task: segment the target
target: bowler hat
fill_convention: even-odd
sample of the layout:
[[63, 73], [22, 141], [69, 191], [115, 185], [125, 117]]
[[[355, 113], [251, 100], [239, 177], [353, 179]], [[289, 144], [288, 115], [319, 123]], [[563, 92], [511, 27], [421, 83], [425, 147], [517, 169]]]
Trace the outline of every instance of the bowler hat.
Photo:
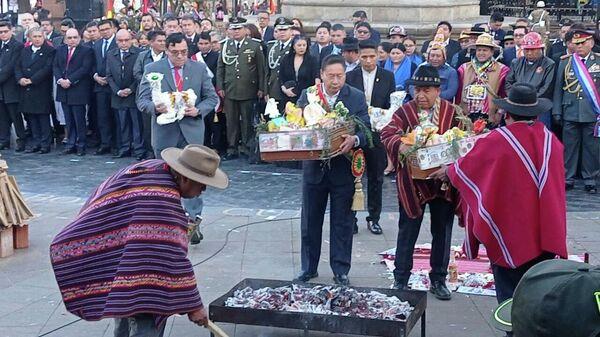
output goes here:
[[165, 149], [161, 152], [161, 156], [171, 168], [180, 174], [193, 181], [218, 188], [223, 189], [227, 187], [229, 183], [228, 177], [219, 167], [220, 161], [220, 157], [214, 150], [202, 145], [191, 144], [182, 149], [172, 147]]
[[412, 78], [406, 81], [406, 85], [412, 85], [422, 87], [438, 87], [441, 85], [441, 81], [438, 70], [434, 67], [430, 65], [424, 64], [419, 66], [413, 75]]
[[538, 98], [536, 89], [530, 83], [519, 82], [514, 84], [512, 88], [509, 90], [507, 98], [501, 98], [493, 99], [493, 102], [500, 108], [505, 110], [512, 115], [527, 117], [534, 117], [542, 113], [549, 111], [553, 106], [552, 102], [548, 99], [544, 98]]

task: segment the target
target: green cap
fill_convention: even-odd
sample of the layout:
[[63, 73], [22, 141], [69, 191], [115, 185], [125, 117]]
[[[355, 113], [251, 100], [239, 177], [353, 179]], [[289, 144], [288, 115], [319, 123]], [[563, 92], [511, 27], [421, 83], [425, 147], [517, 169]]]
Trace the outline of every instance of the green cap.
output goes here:
[[493, 314], [492, 321], [497, 328], [506, 331], [512, 331], [515, 337], [554, 337], [559, 336], [582, 337], [597, 337], [600, 333], [600, 268], [589, 264], [566, 260], [548, 260], [534, 266], [526, 272], [516, 288], [513, 298], [501, 303]]

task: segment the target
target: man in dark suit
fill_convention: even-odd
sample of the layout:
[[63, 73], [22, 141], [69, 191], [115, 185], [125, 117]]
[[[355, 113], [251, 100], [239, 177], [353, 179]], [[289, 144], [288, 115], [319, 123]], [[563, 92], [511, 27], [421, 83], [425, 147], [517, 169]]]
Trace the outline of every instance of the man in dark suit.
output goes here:
[[502, 57], [502, 63], [510, 67], [513, 60], [517, 58], [523, 57], [524, 55], [523, 49], [521, 48], [521, 44], [525, 35], [528, 33], [528, 29], [525, 27], [518, 27], [514, 29], [514, 35], [513, 33], [515, 43], [514, 47], [504, 49]]
[[101, 37], [94, 45], [95, 68], [92, 72], [94, 81], [94, 91], [96, 99], [97, 120], [98, 124], [98, 131], [100, 135], [100, 146], [95, 153], [97, 155], [107, 154], [111, 152], [111, 147], [115, 148], [117, 153], [119, 146], [119, 133], [115, 130], [119, 130], [118, 125], [118, 119], [115, 112], [111, 109], [111, 90], [108, 84], [106, 76], [106, 62], [108, 55], [118, 48], [115, 39], [115, 27], [112, 20], [108, 19], [100, 22], [98, 26]]
[[503, 41], [506, 33], [502, 28], [504, 21], [504, 17], [502, 13], [498, 12], [495, 12], [491, 14], [488, 25], [490, 29], [490, 35], [492, 35], [496, 44], [502, 46]]
[[[316, 34], [315, 43], [311, 45], [309, 50], [310, 54], [317, 59], [320, 63], [321, 59], [321, 55], [324, 49], [330, 46], [331, 42], [330, 27], [326, 25], [322, 25], [317, 27]], [[329, 54], [322, 56], [324, 57], [332, 53], [329, 50]]]
[[271, 25], [269, 27], [270, 15], [268, 11], [259, 11], [257, 16], [258, 20], [258, 24], [259, 32], [261, 33], [262, 41], [262, 42], [266, 44], [270, 41], [275, 40], [274, 33], [274, 29]]
[[194, 17], [190, 15], [185, 15], [180, 21], [181, 28], [183, 32], [188, 43], [188, 47], [189, 57], [190, 57], [198, 52], [197, 44], [199, 39], [199, 34], [196, 34], [196, 21]]
[[[358, 38], [358, 36], [355, 36], [355, 32], [356, 26], [359, 22], [363, 22], [368, 23], [368, 19], [367, 14], [364, 10], [354, 11], [352, 18], [354, 30], [348, 32], [347, 36], [349, 37], [353, 37]], [[381, 41], [381, 37], [379, 32], [371, 27], [369, 26], [370, 34], [369, 34], [371, 39], [376, 43], [379, 44]]]
[[[330, 207], [330, 265], [334, 274], [334, 283], [342, 285], [349, 285], [348, 274], [351, 264], [353, 214], [351, 208], [354, 191], [354, 178], [352, 174], [350, 162], [345, 156], [341, 155], [331, 159], [328, 165], [323, 165], [322, 161], [304, 161], [303, 166], [303, 178], [301, 234], [301, 256], [302, 270], [295, 281], [306, 282], [318, 276], [317, 271], [321, 250], [323, 220], [329, 196], [331, 200]], [[317, 85], [318, 90], [322, 90], [323, 104], [332, 108], [337, 102], [342, 102], [352, 115], [360, 119], [370, 129], [370, 124], [365, 96], [362, 92], [346, 84], [345, 62], [342, 56], [332, 55], [324, 59], [321, 68], [321, 74], [322, 84]], [[344, 135], [344, 140], [339, 149], [343, 153], [347, 153], [354, 148], [368, 146], [367, 139], [363, 131], [357, 130], [356, 135]], [[298, 106], [303, 108], [308, 104], [306, 89], [298, 100]]]
[[19, 110], [28, 116], [29, 125], [32, 131], [32, 137], [31, 146], [25, 151], [31, 153], [38, 152], [42, 154], [50, 152], [51, 143], [52, 137], [51, 137], [50, 114], [53, 108], [52, 93], [53, 84], [52, 71], [52, 67], [55, 51], [50, 45], [45, 42], [45, 38], [40, 28], [35, 27], [28, 30], [29, 38], [32, 43], [31, 46], [24, 48], [19, 59], [16, 63], [15, 72], [15, 77], [20, 87], [20, 99]]
[[[372, 107], [387, 109], [390, 107], [390, 96], [395, 90], [395, 82], [394, 75], [389, 71], [377, 66], [377, 44], [367, 39], [359, 44], [360, 51], [359, 52], [360, 66], [347, 74], [346, 83], [353, 87], [362, 91], [365, 95], [367, 104]], [[382, 229], [379, 223], [382, 206], [382, 195], [384, 171], [387, 164], [386, 152], [382, 143], [378, 132], [372, 132], [374, 147], [365, 149], [368, 187], [367, 191], [368, 201], [368, 211], [369, 215], [366, 219], [368, 229], [374, 234], [382, 234]], [[355, 232], [358, 229], [356, 225], [357, 221], [355, 217]]]
[[55, 30], [54, 29], [51, 19], [46, 17], [40, 20], [40, 26], [42, 29], [46, 40], [51, 41], [55, 38], [61, 36], [61, 34]]
[[22, 116], [18, 109], [19, 97], [19, 87], [15, 78], [15, 66], [19, 58], [24, 45], [14, 39], [12, 31], [12, 24], [7, 21], [0, 21], [0, 150], [10, 148], [10, 143], [11, 125], [14, 125], [17, 137], [16, 151], [20, 152], [25, 150], [25, 130]]
[[[450, 38], [452, 30], [452, 26], [449, 22], [445, 21], [440, 21], [437, 26], [436, 31], [440, 32], [444, 35], [445, 41], [444, 41], [446, 48], [446, 59], [451, 60], [455, 54], [459, 53], [462, 49], [459, 42]], [[421, 54], [426, 54], [430, 43], [432, 42], [432, 40], [428, 40], [424, 42], [424, 43], [421, 49]]]
[[118, 112], [120, 131], [120, 143], [117, 158], [127, 157], [131, 155], [135, 156], [137, 160], [143, 160], [146, 156], [143, 140], [141, 115], [136, 105], [135, 99], [138, 83], [134, 76], [133, 70], [137, 57], [140, 52], [138, 48], [132, 46], [132, 39], [131, 34], [128, 30], [120, 29], [114, 38], [117, 40], [118, 48], [113, 50], [108, 53], [106, 70], [106, 75], [109, 86], [111, 90], [111, 108]]
[[60, 26], [60, 34], [51, 40], [52, 44], [55, 48], [57, 48], [64, 43], [64, 37], [66, 33], [66, 31], [70, 28], [75, 28], [75, 25], [72, 19], [68, 18], [66, 18], [61, 21]]
[[[165, 42], [166, 38], [166, 32], [159, 30], [155, 30], [148, 33], [148, 37], [150, 44], [148, 50], [140, 52], [135, 63], [133, 72], [138, 85], [142, 80], [145, 66], [151, 63], [161, 60], [167, 56], [165, 52], [166, 46]], [[146, 151], [146, 158], [154, 158], [154, 152], [151, 143], [151, 126], [152, 116], [148, 114], [142, 113], [142, 128], [144, 144]]]
[[565, 36], [570, 29], [573, 23], [571, 19], [565, 18], [559, 22], [560, 31], [559, 32], [559, 37], [555, 40], [547, 51], [547, 56], [555, 60], [555, 58], [560, 58], [560, 56], [565, 55], [567, 51]]
[[57, 85], [57, 101], [61, 102], [65, 116], [68, 138], [63, 154], [70, 154], [77, 153], [78, 157], [86, 155], [86, 135], [87, 129], [85, 115], [86, 112], [85, 107], [89, 103], [91, 92], [91, 80], [89, 76], [91, 72], [94, 60], [93, 51], [88, 47], [80, 45], [81, 38], [78, 31], [74, 28], [69, 28], [65, 35], [65, 40], [66, 44], [61, 45], [57, 50], [53, 65], [53, 72]]

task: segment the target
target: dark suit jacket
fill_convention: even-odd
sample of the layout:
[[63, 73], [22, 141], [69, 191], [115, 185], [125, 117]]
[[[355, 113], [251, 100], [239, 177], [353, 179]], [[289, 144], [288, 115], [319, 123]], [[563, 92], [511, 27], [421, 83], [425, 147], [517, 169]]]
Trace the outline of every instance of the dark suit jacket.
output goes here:
[[[135, 100], [138, 83], [134, 75], [134, 66], [140, 51], [138, 48], [132, 46], [127, 53], [124, 54], [123, 61], [121, 61], [121, 50], [118, 48], [110, 52], [107, 58], [106, 74], [108, 83], [112, 92], [111, 99], [111, 106], [113, 109], [132, 108], [136, 107], [136, 103]], [[121, 97], [117, 95], [118, 91], [127, 88], [131, 89], [131, 94], [126, 97]]]
[[216, 85], [216, 77], [218, 62], [219, 57], [219, 53], [211, 50], [210, 52], [206, 54], [202, 54], [204, 60], [207, 66], [212, 72], [212, 73], [216, 75], [212, 78], [213, 85]]
[[516, 49], [515, 47], [511, 47], [511, 48], [504, 49], [503, 53], [503, 57], [502, 62], [503, 64], [510, 67], [511, 64], [514, 58], [515, 60], [516, 56]]
[[[315, 43], [311, 45], [309, 50], [310, 54], [311, 55], [315, 57], [319, 63], [320, 64], [322, 59], [331, 53], [332, 49], [332, 48], [331, 44], [323, 48], [319, 52], [319, 44]], [[328, 52], [323, 53], [327, 48]]]
[[[452, 60], [452, 58], [455, 54], [459, 53], [462, 49], [459, 42], [455, 40], [451, 39], [450, 39], [447, 46], [446, 47], [446, 59], [448, 60]], [[428, 40], [426, 41], [425, 41], [421, 49], [421, 54], [426, 54], [429, 44], [432, 40]]]
[[265, 31], [262, 37], [262, 40], [265, 44], [266, 43], [270, 41], [275, 40], [274, 35], [274, 28], [271, 26], [267, 26], [265, 29]]
[[[377, 66], [374, 85], [371, 97], [371, 106], [386, 109], [390, 108], [390, 94], [396, 91], [395, 88], [395, 81], [393, 73]], [[363, 77], [362, 68], [358, 66], [357, 68], [346, 74], [346, 83], [359, 90], [364, 93]]]
[[[95, 42], [93, 50], [94, 54], [95, 63], [93, 65], [93, 70], [91, 71], [91, 75], [97, 74], [102, 77], [106, 77], [106, 61], [107, 57], [114, 49], [118, 49], [116, 42], [116, 35], [112, 40], [108, 47], [107, 51], [104, 58], [102, 56], [102, 50], [104, 39], [100, 39]], [[104, 86], [99, 85], [98, 83], [93, 80], [94, 86], [94, 92], [105, 92], [110, 93], [111, 91], [108, 85]]]
[[24, 48], [19, 59], [16, 63], [15, 72], [15, 78], [17, 81], [23, 78], [30, 79], [33, 83], [25, 87], [20, 86], [20, 101], [19, 110], [24, 113], [37, 114], [49, 114], [51, 111], [53, 83], [52, 68], [55, 53], [55, 49], [45, 43], [34, 54], [31, 46]]
[[59, 35], [51, 39], [52, 45], [56, 48], [63, 44], [64, 40], [64, 36], [59, 34]]
[[92, 80], [90, 76], [94, 60], [94, 53], [92, 49], [83, 45], [77, 46], [71, 58], [69, 65], [67, 66], [68, 45], [64, 44], [57, 48], [53, 64], [53, 73], [55, 81], [61, 78], [69, 79], [72, 85], [66, 89], [57, 84], [57, 88], [56, 101], [71, 105], [84, 105], [89, 104], [91, 93], [91, 84]]
[[548, 48], [547, 53], [546, 55], [554, 59], [554, 55], [556, 54], [560, 54], [559, 57], [562, 55], [566, 54], [567, 50], [567, 49], [562, 40], [557, 40]]
[[[351, 170], [351, 163], [344, 155], [340, 155], [331, 159], [329, 165], [323, 165], [323, 162], [318, 160], [303, 162], [303, 182], [307, 184], [317, 184], [321, 183], [326, 174], [332, 185], [344, 185], [353, 184], [354, 180]], [[366, 103], [364, 93], [346, 84], [345, 84], [340, 91], [336, 102], [343, 102], [346, 108], [349, 110], [350, 114], [358, 117], [370, 130], [370, 120], [368, 114], [368, 107]], [[360, 147], [368, 147], [366, 135], [357, 128], [356, 134], [359, 138], [360, 142]], [[298, 101], [298, 107], [305, 107], [308, 103], [305, 89]]]
[[[153, 58], [152, 57], [151, 50], [145, 50], [139, 52], [134, 68], [134, 76], [138, 82], [141, 81], [144, 73], [145, 66], [149, 64], [154, 62]], [[166, 57], [166, 53], [163, 53], [162, 57], [163, 59]]]
[[12, 37], [0, 52], [0, 101], [7, 103], [19, 103], [20, 90], [15, 77], [15, 66], [20, 57], [23, 48], [23, 44], [17, 41]]
[[[288, 54], [282, 58], [279, 74], [280, 82], [282, 85], [289, 81], [293, 81], [296, 82], [293, 92], [297, 95], [296, 100], [298, 99], [303, 90], [315, 84], [315, 79], [319, 78], [320, 70], [320, 64], [314, 56], [305, 54], [303, 62], [300, 67], [298, 72], [298, 76], [296, 76], [294, 65], [294, 54]], [[296, 101], [293, 98], [292, 101]]]
[[186, 37], [186, 38], [188, 45], [188, 57], [190, 57], [198, 52], [199, 50], [197, 46], [197, 44], [200, 38], [200, 35], [196, 33], [194, 36], [193, 40]]
[[53, 30], [49, 37], [48, 36], [47, 40], [51, 41], [56, 38], [62, 35], [58, 32], [54, 30]]

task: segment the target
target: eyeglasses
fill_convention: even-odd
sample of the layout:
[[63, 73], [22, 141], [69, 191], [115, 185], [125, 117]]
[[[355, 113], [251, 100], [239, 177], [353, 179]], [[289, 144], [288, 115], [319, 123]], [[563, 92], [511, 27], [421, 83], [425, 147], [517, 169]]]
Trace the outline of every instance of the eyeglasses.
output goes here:
[[188, 52], [188, 50], [186, 49], [184, 50], [179, 50], [181, 51], [173, 50], [169, 50], [169, 53], [173, 54], [175, 56], [187, 56]]
[[357, 30], [357, 33], [360, 34], [367, 34], [370, 32], [367, 30]]

